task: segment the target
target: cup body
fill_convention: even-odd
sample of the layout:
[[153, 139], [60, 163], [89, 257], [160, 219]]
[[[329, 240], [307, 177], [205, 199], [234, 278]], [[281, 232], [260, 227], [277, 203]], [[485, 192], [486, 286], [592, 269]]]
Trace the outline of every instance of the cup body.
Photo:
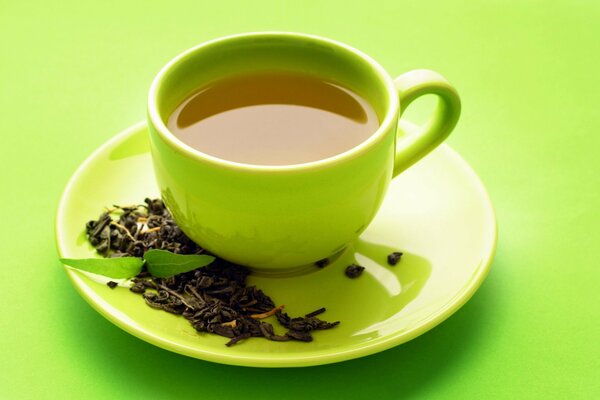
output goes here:
[[[315, 36], [289, 33], [255, 33], [231, 36], [205, 43], [179, 55], [161, 70], [151, 87], [148, 106], [148, 120], [152, 157], [156, 176], [163, 200], [182, 230], [191, 238], [209, 251], [229, 261], [272, 272], [303, 266], [333, 255], [343, 249], [369, 225], [382, 202], [393, 172], [399, 103], [393, 81], [380, 65], [364, 54], [344, 44]], [[245, 73], [270, 70], [298, 72], [323, 78], [353, 90], [369, 102], [379, 117], [380, 127], [367, 140], [350, 150], [329, 158], [304, 164], [273, 166], [243, 164], [217, 158], [190, 147], [169, 132], [165, 123], [172, 112], [191, 93], [217, 79]]]

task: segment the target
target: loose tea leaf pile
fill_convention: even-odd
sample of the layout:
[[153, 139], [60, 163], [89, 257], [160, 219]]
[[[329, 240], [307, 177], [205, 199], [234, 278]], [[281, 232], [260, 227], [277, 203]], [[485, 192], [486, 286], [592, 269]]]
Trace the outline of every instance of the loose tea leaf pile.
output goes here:
[[[128, 255], [135, 257], [142, 257], [147, 250], [154, 249], [166, 250], [178, 254], [198, 254], [203, 253], [203, 249], [186, 236], [176, 224], [161, 200], [145, 198], [144, 204], [123, 207], [117, 206], [102, 213], [98, 219], [88, 222], [86, 226], [86, 231], [89, 241], [96, 249], [98, 253], [104, 256], [117, 257]], [[121, 214], [116, 220], [111, 216], [117, 213]]]
[[[292, 318], [282, 311], [283, 306], [276, 307], [272, 299], [254, 286], [247, 286], [248, 269], [228, 262], [217, 257], [211, 264], [205, 267], [166, 278], [156, 277], [143, 270], [133, 281], [132, 292], [141, 294], [149, 306], [182, 316], [188, 320], [197, 331], [214, 333], [232, 339], [227, 343], [227, 347], [249, 337], [261, 337], [274, 341], [285, 341], [294, 340], [306, 342], [312, 341], [311, 331], [334, 328], [340, 321], [330, 322], [321, 320], [315, 316], [325, 312], [325, 307], [301, 317]], [[103, 255], [109, 257], [121, 257], [126, 256], [141, 257], [153, 249], [163, 249], [179, 254], [201, 254], [205, 251], [189, 239], [177, 226], [160, 199], [145, 199], [145, 205], [114, 208], [101, 214], [99, 219], [88, 223], [86, 229], [90, 243]], [[275, 314], [278, 322], [288, 330], [283, 336], [276, 334], [273, 325], [261, 320]], [[122, 214], [116, 219], [110, 216], [116, 213]]]
[[[197, 331], [214, 333], [232, 339], [226, 344], [230, 346], [245, 338], [260, 337], [275, 341], [287, 341], [291, 340], [312, 341], [311, 331], [315, 330], [330, 329], [340, 322], [328, 323], [317, 318], [312, 314], [298, 318], [291, 318], [281, 311], [282, 306], [276, 307], [272, 299], [254, 286], [247, 286], [246, 281], [249, 271], [242, 267], [218, 259], [209, 266], [169, 278], [145, 277], [138, 277], [133, 280], [134, 284], [131, 290], [142, 295], [149, 306], [186, 317]], [[276, 313], [278, 321], [289, 330], [283, 335], [276, 335], [272, 324], [260, 320]]]

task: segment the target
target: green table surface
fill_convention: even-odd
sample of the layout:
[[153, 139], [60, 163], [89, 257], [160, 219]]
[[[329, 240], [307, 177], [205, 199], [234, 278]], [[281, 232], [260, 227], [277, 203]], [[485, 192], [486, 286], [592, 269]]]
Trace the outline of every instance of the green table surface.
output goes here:
[[[186, 1], [22, 2], [4, 0], [0, 2], [0, 169], [2, 283], [0, 399], [109, 398], [240, 398], [249, 393], [254, 398], [463, 398], [600, 398], [600, 227], [600, 3], [593, 1], [376, 1]], [[219, 365], [181, 356], [152, 346], [116, 328], [82, 300], [71, 285], [57, 259], [54, 240], [54, 215], [60, 195], [73, 170], [96, 148], [123, 129], [144, 118], [146, 95], [153, 76], [173, 55], [202, 41], [229, 34], [256, 30], [286, 30], [318, 34], [347, 42], [375, 57], [393, 76], [414, 68], [431, 68], [443, 73], [458, 89], [463, 99], [463, 115], [449, 142], [473, 167], [485, 183], [496, 209], [499, 225], [498, 249], [490, 275], [471, 301], [444, 323], [409, 343], [369, 357], [327, 366], [296, 369], [257, 369]], [[417, 121], [425, 118], [429, 103], [425, 99], [408, 113]]]

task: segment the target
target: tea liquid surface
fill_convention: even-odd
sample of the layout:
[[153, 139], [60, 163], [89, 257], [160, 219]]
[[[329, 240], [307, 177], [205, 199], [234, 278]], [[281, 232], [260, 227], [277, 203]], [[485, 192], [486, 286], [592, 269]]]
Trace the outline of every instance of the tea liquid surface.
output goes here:
[[262, 165], [286, 165], [306, 163], [323, 159], [345, 152], [364, 141], [377, 130], [379, 123], [377, 116], [368, 102], [354, 92], [333, 83], [307, 75], [278, 72], [271, 72], [236, 76], [214, 82], [191, 95], [178, 106], [168, 120], [168, 127], [181, 141], [202, 152], [222, 159], [242, 163]]

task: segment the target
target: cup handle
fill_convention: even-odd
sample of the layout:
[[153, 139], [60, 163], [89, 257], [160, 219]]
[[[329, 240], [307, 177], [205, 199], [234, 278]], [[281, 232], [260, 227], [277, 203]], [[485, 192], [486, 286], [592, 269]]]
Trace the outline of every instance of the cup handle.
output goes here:
[[397, 139], [395, 159], [393, 175], [394, 177], [419, 160], [440, 144], [451, 132], [457, 123], [460, 114], [461, 106], [460, 98], [457, 92], [444, 77], [434, 71], [422, 69], [408, 72], [398, 77], [394, 81], [400, 99], [400, 117], [410, 104], [417, 98], [423, 95], [432, 94], [439, 96], [438, 104], [430, 120], [415, 133]]

